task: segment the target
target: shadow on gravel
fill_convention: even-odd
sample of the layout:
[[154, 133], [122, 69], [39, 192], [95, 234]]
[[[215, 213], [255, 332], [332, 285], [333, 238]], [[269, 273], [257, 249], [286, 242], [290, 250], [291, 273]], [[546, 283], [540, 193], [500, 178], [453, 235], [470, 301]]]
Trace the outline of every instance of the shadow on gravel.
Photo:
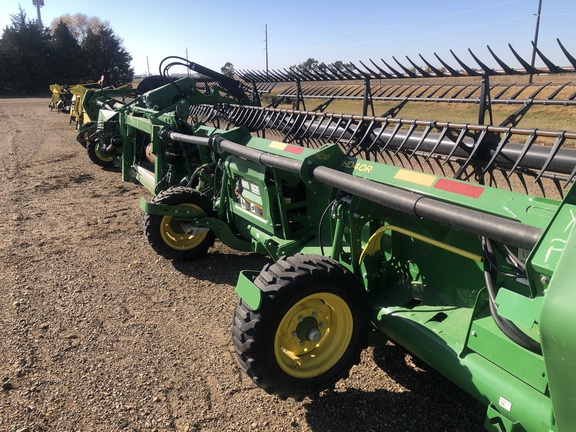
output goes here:
[[315, 431], [378, 431], [475, 432], [484, 431], [483, 425], [486, 411], [485, 407], [455, 385], [433, 370], [416, 359], [412, 359], [401, 347], [388, 345], [374, 349], [374, 362], [400, 385], [397, 390], [362, 391], [357, 389], [350, 389], [344, 392], [330, 392], [310, 402], [305, 402], [308, 425]]
[[260, 271], [265, 264], [272, 262], [270, 258], [255, 253], [243, 255], [235, 253], [228, 254], [215, 251], [200, 259], [188, 262], [183, 262], [173, 261], [172, 264], [175, 269], [185, 275], [193, 277], [199, 280], [206, 280], [215, 283], [221, 283], [225, 284], [236, 285], [240, 271], [245, 270], [253, 270]]

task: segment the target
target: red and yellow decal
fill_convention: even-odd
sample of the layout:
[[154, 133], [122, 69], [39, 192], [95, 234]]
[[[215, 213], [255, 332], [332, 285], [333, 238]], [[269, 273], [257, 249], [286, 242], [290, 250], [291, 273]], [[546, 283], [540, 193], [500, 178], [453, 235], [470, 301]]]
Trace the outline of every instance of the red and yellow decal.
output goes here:
[[473, 198], [479, 198], [484, 191], [483, 187], [474, 185], [467, 183], [455, 181], [447, 179], [441, 178], [434, 186], [434, 188], [458, 194], [466, 196]]
[[402, 169], [400, 169], [393, 178], [399, 180], [405, 181], [416, 184], [424, 186], [432, 186], [435, 181], [436, 181], [437, 177], [433, 175]]
[[269, 147], [275, 149], [280, 150], [299, 155], [303, 153], [304, 149], [304, 147], [295, 146], [280, 142], [279, 142], [274, 141], [269, 144]]

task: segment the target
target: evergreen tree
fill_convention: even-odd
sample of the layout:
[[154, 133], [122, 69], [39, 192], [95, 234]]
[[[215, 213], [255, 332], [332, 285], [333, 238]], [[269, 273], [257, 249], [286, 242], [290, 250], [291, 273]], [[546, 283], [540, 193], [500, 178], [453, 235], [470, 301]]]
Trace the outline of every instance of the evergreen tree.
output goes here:
[[0, 43], [0, 91], [12, 93], [27, 94], [34, 93], [48, 88], [53, 67], [50, 55], [50, 35], [48, 31], [39, 27], [37, 22], [28, 20], [24, 11], [20, 8], [19, 13], [11, 16], [12, 23], [4, 29]]
[[54, 29], [51, 41], [52, 54], [51, 59], [53, 63], [54, 71], [54, 81], [63, 84], [73, 84], [80, 83], [83, 58], [80, 45], [71, 32], [65, 22], [60, 21]]
[[96, 32], [89, 29], [82, 43], [82, 50], [84, 57], [84, 80], [89, 81], [99, 79], [102, 74], [105, 78], [104, 84], [107, 86], [118, 86], [131, 83], [134, 75], [134, 71], [130, 64], [132, 58], [122, 45], [120, 38], [115, 35], [112, 29], [106, 26], [100, 26]]

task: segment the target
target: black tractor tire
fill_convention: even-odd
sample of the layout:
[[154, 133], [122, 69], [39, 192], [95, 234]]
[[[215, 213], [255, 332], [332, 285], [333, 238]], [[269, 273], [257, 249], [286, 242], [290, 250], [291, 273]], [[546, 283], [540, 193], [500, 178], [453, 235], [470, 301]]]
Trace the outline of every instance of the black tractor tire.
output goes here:
[[86, 143], [86, 150], [89, 158], [92, 162], [101, 167], [106, 169], [113, 168], [114, 164], [113, 156], [103, 152], [101, 146], [99, 142], [94, 140], [88, 140]]
[[354, 275], [333, 259], [318, 255], [297, 254], [291, 257], [282, 257], [275, 263], [264, 267], [253, 283], [262, 291], [262, 303], [256, 312], [240, 298], [233, 316], [232, 329], [232, 340], [240, 366], [260, 389], [284, 399], [289, 397], [299, 400], [307, 396], [315, 396], [321, 391], [333, 388], [337, 381], [347, 377], [352, 366], [359, 363], [361, 351], [366, 347], [370, 320], [366, 292]]
[[79, 143], [84, 147], [86, 147], [86, 143], [88, 142], [91, 135], [96, 132], [97, 128], [97, 123], [95, 122], [89, 122], [85, 124], [84, 124], [81, 131], [78, 133], [76, 138]]
[[[149, 244], [158, 254], [168, 259], [176, 261], [188, 261], [200, 258], [206, 255], [209, 249], [214, 243], [215, 237], [213, 232], [209, 231], [198, 234], [189, 234], [182, 228], [181, 221], [176, 220], [171, 216], [154, 215], [145, 213], [142, 220], [143, 232]], [[213, 217], [212, 204], [206, 196], [191, 188], [178, 186], [170, 188], [160, 193], [152, 199], [152, 203], [156, 204], [171, 205], [187, 207], [198, 213], [205, 213]]]

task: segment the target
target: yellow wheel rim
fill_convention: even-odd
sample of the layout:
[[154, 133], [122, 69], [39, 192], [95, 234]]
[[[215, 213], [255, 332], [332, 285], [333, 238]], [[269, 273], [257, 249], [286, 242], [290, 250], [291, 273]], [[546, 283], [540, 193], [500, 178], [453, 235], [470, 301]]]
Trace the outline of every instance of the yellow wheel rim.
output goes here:
[[100, 146], [101, 145], [97, 144], [95, 149], [95, 153], [98, 158], [99, 159], [105, 162], [109, 162], [113, 160], [113, 156], [103, 154], [100, 150]]
[[353, 317], [349, 306], [341, 297], [330, 293], [316, 293], [304, 298], [297, 303], [285, 314], [278, 327], [274, 342], [274, 351], [275, 357], [281, 369], [289, 375], [298, 378], [311, 378], [322, 374], [335, 365], [345, 352], [349, 345], [353, 330]]
[[[172, 216], [165, 216], [161, 218], [160, 227], [160, 233], [165, 244], [174, 249], [179, 250], [190, 250], [195, 248], [200, 245], [208, 233], [204, 233], [195, 235], [186, 233], [179, 224], [183, 221], [174, 220]], [[192, 204], [188, 203], [179, 205], [191, 208], [195, 212], [200, 213], [204, 212], [201, 208]]]

